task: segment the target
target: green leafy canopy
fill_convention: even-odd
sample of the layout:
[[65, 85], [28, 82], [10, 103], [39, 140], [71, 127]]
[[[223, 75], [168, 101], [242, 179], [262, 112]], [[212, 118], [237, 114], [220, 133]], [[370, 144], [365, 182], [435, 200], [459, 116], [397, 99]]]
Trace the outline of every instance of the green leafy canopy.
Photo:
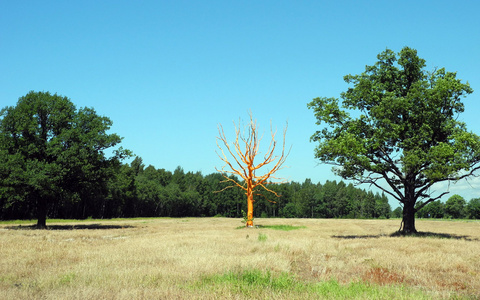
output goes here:
[[[345, 75], [344, 81], [354, 86], [341, 94], [341, 100], [337, 98], [316, 98], [308, 104], [308, 108], [313, 109], [318, 125], [324, 125], [323, 129], [316, 132], [311, 139], [318, 144], [314, 155], [323, 162], [335, 165], [334, 172], [346, 179], [352, 179], [362, 183], [370, 183], [380, 188], [402, 202], [411, 201], [415, 202], [418, 198], [428, 198], [425, 204], [442, 196], [430, 197], [429, 188], [434, 184], [442, 181], [457, 180], [470, 176], [479, 168], [480, 154], [480, 139], [478, 135], [467, 131], [465, 124], [457, 120], [458, 114], [465, 110], [461, 99], [474, 91], [469, 85], [456, 78], [456, 73], [448, 72], [441, 68], [429, 72], [424, 70], [426, 65], [425, 60], [418, 57], [416, 50], [406, 47], [397, 54], [388, 49], [378, 55], [378, 61], [372, 66], [366, 66], [365, 72], [358, 75]], [[385, 180], [390, 189], [382, 187], [380, 180]]]
[[107, 133], [113, 123], [106, 117], [100, 116], [91, 108], [82, 108], [77, 110], [74, 105], [68, 98], [46, 92], [31, 92], [19, 99], [16, 106], [6, 107], [0, 111], [0, 197], [11, 200], [30, 201], [34, 206], [37, 202], [39, 219], [46, 217], [46, 203], [67, 193], [72, 194], [77, 194], [102, 184], [111, 175], [112, 167], [120, 164], [120, 160], [131, 154], [129, 150], [117, 149], [112, 157], [106, 157], [104, 150], [115, 146], [122, 141], [118, 135]]

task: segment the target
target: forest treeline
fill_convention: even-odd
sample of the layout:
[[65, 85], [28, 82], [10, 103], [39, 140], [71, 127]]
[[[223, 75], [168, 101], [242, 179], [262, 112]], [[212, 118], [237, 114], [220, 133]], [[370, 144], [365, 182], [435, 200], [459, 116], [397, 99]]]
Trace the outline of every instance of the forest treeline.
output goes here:
[[[228, 188], [221, 174], [213, 173], [205, 176], [198, 172], [186, 172], [179, 166], [173, 172], [144, 165], [141, 158], [137, 157], [130, 163], [117, 166], [111, 179], [100, 185], [85, 186], [75, 193], [64, 193], [49, 203], [48, 212], [49, 218], [82, 219], [88, 218], [151, 217], [199, 217], [206, 216], [243, 217], [243, 213], [246, 209], [246, 200], [244, 192], [238, 188]], [[318, 218], [390, 218], [391, 208], [385, 195], [363, 190], [345, 182], [328, 181], [324, 183], [313, 183], [309, 178], [302, 183], [292, 182], [268, 186], [281, 197], [268, 193], [256, 197], [255, 206], [255, 217]], [[9, 201], [5, 197], [0, 205], [0, 219], [35, 219], [34, 203], [27, 201]]]
[[[217, 216], [242, 218], [246, 209], [246, 196], [240, 188], [234, 187], [225, 189], [228, 185], [220, 173], [213, 173], [205, 176], [198, 172], [186, 172], [179, 166], [173, 172], [162, 169], [157, 169], [151, 165], [145, 167], [141, 158], [137, 157], [131, 163], [119, 165], [109, 171], [114, 174], [104, 184], [80, 185], [81, 189], [74, 193], [68, 192], [62, 193], [50, 202], [48, 209], [48, 218], [72, 219], [101, 218], [166, 217], [208, 217]], [[313, 183], [309, 178], [302, 183], [296, 182], [269, 185], [280, 197], [264, 191], [263, 196], [256, 196], [254, 217], [315, 218], [402, 218], [402, 209], [398, 207], [392, 211], [386, 195], [364, 190], [342, 181], [328, 180], [324, 183]], [[458, 195], [453, 195], [444, 203], [438, 200], [428, 204], [415, 214], [420, 218], [461, 218], [480, 219], [480, 198], [472, 199], [468, 202]], [[35, 202], [10, 199], [4, 195], [0, 200], [0, 219], [36, 219]]]

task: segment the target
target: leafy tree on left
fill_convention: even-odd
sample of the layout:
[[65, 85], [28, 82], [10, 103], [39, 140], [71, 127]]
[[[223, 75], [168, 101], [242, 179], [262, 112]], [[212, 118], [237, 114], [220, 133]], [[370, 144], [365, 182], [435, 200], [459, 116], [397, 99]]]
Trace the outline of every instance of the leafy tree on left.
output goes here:
[[0, 112], [0, 198], [12, 205], [19, 201], [28, 204], [24, 207], [36, 207], [37, 221], [37, 228], [45, 228], [49, 204], [58, 199], [72, 199], [81, 197], [93, 189], [103, 190], [109, 177], [113, 175], [113, 167], [119, 167], [122, 159], [130, 155], [129, 151], [121, 148], [115, 150], [113, 156], [106, 157], [104, 151], [121, 143], [121, 138], [116, 134], [106, 134], [112, 124], [111, 119], [99, 115], [91, 108], [82, 108], [77, 110], [75, 106], [68, 98], [47, 92], [32, 92], [18, 99], [17, 105], [3, 108]]

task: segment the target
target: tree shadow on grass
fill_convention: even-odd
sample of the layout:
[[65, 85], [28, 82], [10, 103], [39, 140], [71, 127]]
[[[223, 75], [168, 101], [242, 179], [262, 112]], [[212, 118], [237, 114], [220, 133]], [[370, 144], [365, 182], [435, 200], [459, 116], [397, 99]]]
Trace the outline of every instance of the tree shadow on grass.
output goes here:
[[[117, 229], [134, 228], [134, 226], [128, 225], [113, 225], [93, 224], [77, 224], [73, 225], [48, 225], [46, 229], [47, 230], [96, 230], [101, 229], [105, 230], [110, 229]], [[4, 227], [5, 229], [16, 230], [37, 230], [36, 225], [31, 225], [25, 226], [19, 225], [17, 226], [12, 226]]]
[[332, 235], [331, 238], [346, 239], [368, 239], [386, 237], [407, 237], [428, 238], [447, 239], [451, 239], [471, 241], [479, 241], [480, 239], [465, 235], [460, 235], [443, 233], [425, 232], [419, 232], [411, 234], [405, 234], [401, 232], [397, 231], [389, 235], [388, 234], [370, 235]]
[[389, 236], [394, 237], [409, 237], [428, 238], [449, 239], [463, 240], [470, 241], [479, 241], [480, 239], [479, 238], [475, 238], [467, 235], [461, 235], [444, 233], [426, 232], [420, 232], [409, 234], [405, 234], [401, 232], [398, 231], [393, 233]]

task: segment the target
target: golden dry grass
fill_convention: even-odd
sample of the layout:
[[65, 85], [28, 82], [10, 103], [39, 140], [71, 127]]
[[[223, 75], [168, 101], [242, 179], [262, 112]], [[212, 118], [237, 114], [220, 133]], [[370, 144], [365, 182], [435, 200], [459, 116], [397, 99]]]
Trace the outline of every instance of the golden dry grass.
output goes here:
[[[16, 230], [16, 225], [0, 224], [0, 299], [127, 299], [244, 298], [227, 290], [195, 289], [194, 284], [207, 276], [229, 272], [253, 269], [266, 270], [276, 274], [287, 272], [303, 282], [316, 282], [334, 279], [341, 283], [367, 282], [377, 285], [402, 285], [425, 293], [433, 298], [463, 297], [472, 298], [480, 297], [480, 222], [417, 220], [417, 230], [431, 233], [421, 237], [390, 237], [399, 227], [399, 220], [263, 219], [257, 219], [255, 224], [306, 226], [299, 230], [284, 231], [265, 228], [253, 229], [236, 229], [241, 224], [238, 219], [216, 218], [187, 218], [183, 219], [157, 219], [81, 222], [79, 229], [70, 229], [72, 223], [63, 223], [51, 230]], [[300, 298], [306, 295], [285, 292], [274, 295], [277, 298]]]

